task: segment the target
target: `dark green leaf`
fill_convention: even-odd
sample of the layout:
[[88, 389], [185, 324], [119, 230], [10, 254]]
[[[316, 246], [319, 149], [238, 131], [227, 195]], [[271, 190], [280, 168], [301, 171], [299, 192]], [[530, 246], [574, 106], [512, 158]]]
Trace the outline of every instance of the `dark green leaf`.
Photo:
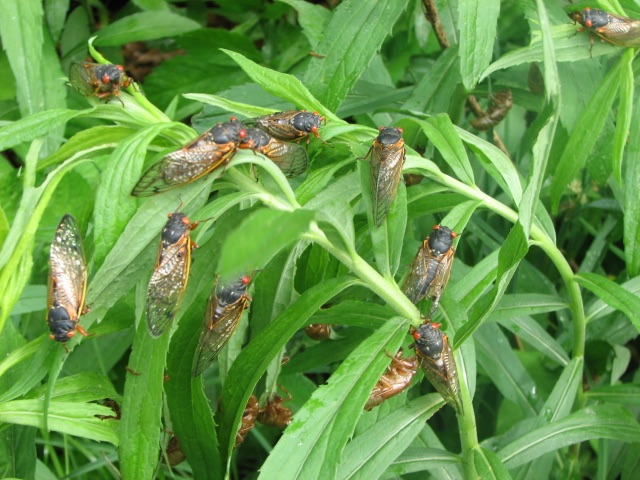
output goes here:
[[198, 23], [180, 15], [167, 11], [147, 11], [130, 15], [122, 18], [101, 29], [94, 43], [98, 46], [117, 46], [132, 42], [151, 40], [173, 36], [201, 28]]

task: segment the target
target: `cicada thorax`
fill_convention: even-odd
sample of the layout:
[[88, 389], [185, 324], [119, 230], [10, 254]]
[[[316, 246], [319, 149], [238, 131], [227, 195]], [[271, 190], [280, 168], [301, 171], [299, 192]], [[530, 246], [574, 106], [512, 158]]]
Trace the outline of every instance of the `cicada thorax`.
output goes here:
[[460, 388], [455, 358], [446, 334], [439, 329], [439, 324], [426, 322], [411, 333], [415, 340], [414, 348], [422, 370], [431, 383], [444, 399], [448, 403], [455, 409], [459, 415], [462, 411], [462, 403], [460, 397]]
[[293, 397], [281, 386], [280, 387], [287, 395], [287, 397], [282, 397], [277, 394], [270, 395], [265, 404], [260, 410], [257, 416], [257, 420], [261, 423], [265, 425], [277, 428], [284, 428], [291, 423], [292, 411], [282, 403], [287, 402]]
[[380, 133], [374, 141], [367, 155], [370, 159], [370, 180], [372, 203], [372, 215], [375, 227], [379, 227], [383, 222], [397, 193], [398, 186], [401, 176], [406, 154], [402, 134], [402, 129], [391, 127], [380, 127]]
[[151, 196], [192, 182], [229, 163], [235, 154], [239, 144], [245, 136], [247, 126], [235, 119], [228, 122], [219, 123], [192, 141], [177, 150], [166, 155], [147, 170], [142, 176], [132, 191], [132, 196]]
[[188, 281], [191, 259], [191, 251], [195, 246], [190, 239], [190, 232], [196, 227], [198, 223], [191, 223], [189, 219], [183, 212], [169, 213], [169, 218], [162, 230], [157, 260], [149, 283], [147, 292], [146, 309], [147, 323], [152, 337], [159, 337], [171, 322], [180, 305]]
[[[588, 30], [597, 35], [603, 40], [618, 46], [629, 47], [636, 47], [640, 46], [640, 20], [633, 19], [619, 16], [597, 9], [586, 8], [581, 12], [570, 12], [568, 16], [583, 26], [582, 30]], [[593, 36], [590, 43], [593, 45]]]
[[71, 64], [69, 75], [69, 79], [72, 86], [82, 94], [86, 96], [95, 96], [101, 99], [107, 99], [112, 96], [119, 96], [121, 88], [127, 88], [131, 83], [131, 79], [124, 73], [124, 69], [121, 65], [107, 64], [100, 64], [88, 62], [81, 62]]
[[64, 343], [74, 336], [77, 330], [86, 337], [87, 333], [78, 324], [79, 318], [84, 309], [87, 275], [83, 244], [79, 229], [75, 220], [71, 215], [66, 214], [60, 222], [56, 230], [50, 249], [49, 276], [47, 302], [47, 323], [51, 332], [50, 338]]
[[308, 162], [308, 158], [306, 150], [301, 146], [297, 144], [287, 143], [271, 136], [264, 131], [258, 128], [251, 128], [246, 131], [246, 135], [237, 148], [244, 149], [249, 149], [265, 156], [275, 163], [285, 175], [290, 178], [300, 175], [306, 170]]
[[237, 432], [234, 448], [237, 448], [243, 442], [250, 430], [254, 427], [259, 411], [259, 403], [257, 397], [252, 394], [249, 399], [243, 413], [240, 427]]
[[318, 131], [321, 124], [325, 119], [316, 112], [309, 112], [305, 110], [290, 110], [276, 113], [252, 119], [256, 126], [277, 139], [287, 141], [300, 139], [313, 134], [316, 138], [320, 138]]
[[332, 331], [331, 325], [327, 324], [310, 324], [305, 328], [305, 332], [311, 339], [320, 341], [321, 340], [330, 339]]
[[217, 279], [210, 296], [205, 312], [203, 325], [196, 353], [195, 365], [192, 374], [196, 376], [202, 373], [212, 364], [222, 348], [226, 345], [236, 329], [244, 311], [250, 300], [247, 289], [252, 277], [244, 275], [230, 284], [219, 285], [219, 279]]
[[475, 119], [470, 122], [473, 127], [480, 131], [489, 129], [495, 126], [506, 117], [507, 114], [513, 106], [513, 99], [511, 90], [507, 89], [497, 93], [491, 97], [493, 102], [486, 111], [486, 114]]
[[395, 356], [387, 354], [391, 359], [391, 363], [387, 368], [376, 384], [364, 408], [368, 411], [379, 405], [386, 400], [400, 393], [409, 387], [418, 367], [418, 359], [415, 357], [402, 358], [404, 350], [400, 349]]
[[412, 262], [408, 275], [403, 285], [402, 290], [415, 305], [426, 297], [433, 299], [433, 304], [428, 318], [434, 314], [438, 306], [442, 293], [448, 282], [455, 252], [453, 241], [458, 235], [446, 226], [436, 225], [433, 229], [433, 233], [425, 239]]

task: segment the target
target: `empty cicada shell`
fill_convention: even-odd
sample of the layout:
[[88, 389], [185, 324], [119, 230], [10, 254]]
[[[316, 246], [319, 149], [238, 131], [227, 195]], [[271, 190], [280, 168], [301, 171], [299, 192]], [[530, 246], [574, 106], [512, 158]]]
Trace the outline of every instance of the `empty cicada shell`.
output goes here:
[[402, 358], [403, 352], [401, 348], [395, 356], [388, 355], [391, 359], [391, 363], [387, 368], [376, 384], [364, 408], [368, 411], [379, 405], [386, 400], [400, 393], [409, 387], [418, 367], [418, 359], [415, 357]]

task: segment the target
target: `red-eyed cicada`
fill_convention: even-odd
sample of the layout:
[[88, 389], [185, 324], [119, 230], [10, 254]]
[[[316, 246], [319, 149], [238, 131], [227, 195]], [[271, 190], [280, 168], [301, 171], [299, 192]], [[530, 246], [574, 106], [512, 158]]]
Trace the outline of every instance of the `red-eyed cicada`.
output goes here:
[[403, 285], [402, 291], [415, 305], [425, 297], [432, 299], [433, 304], [428, 318], [432, 317], [438, 307], [441, 296], [449, 278], [455, 252], [453, 241], [457, 234], [445, 226], [437, 225], [433, 227], [433, 233], [425, 239], [411, 264], [409, 273]]
[[231, 121], [217, 124], [191, 142], [179, 149], [165, 156], [149, 168], [140, 179], [132, 191], [132, 195], [140, 197], [154, 195], [182, 185], [190, 183], [210, 173], [220, 166], [229, 163], [236, 152], [239, 143], [246, 136], [246, 126], [233, 118]]
[[287, 141], [300, 139], [312, 134], [317, 138], [319, 138], [318, 128], [325, 119], [315, 112], [309, 112], [305, 110], [289, 110], [255, 118], [251, 120], [256, 126], [277, 139]]
[[503, 120], [513, 105], [513, 99], [511, 90], [508, 89], [492, 95], [493, 104], [487, 109], [486, 114], [475, 119], [470, 122], [474, 128], [481, 131], [490, 129]]
[[121, 88], [127, 88], [131, 83], [131, 79], [124, 73], [124, 69], [121, 65], [107, 64], [101, 64], [86, 62], [80, 63], [72, 63], [69, 72], [69, 81], [74, 88], [83, 95], [88, 96], [95, 96], [101, 99], [107, 99], [112, 95], [118, 97]]
[[312, 324], [305, 327], [305, 332], [307, 336], [314, 340], [324, 340], [330, 338], [332, 330], [330, 324]]
[[[579, 30], [587, 30], [598, 36], [605, 41], [618, 46], [627, 47], [636, 47], [640, 46], [640, 20], [633, 19], [619, 16], [596, 9], [586, 8], [581, 12], [578, 11], [569, 13], [569, 17], [584, 27]], [[590, 43], [593, 45], [593, 36]]]
[[391, 363], [387, 368], [376, 384], [364, 408], [368, 411], [379, 405], [384, 401], [400, 393], [409, 387], [412, 379], [416, 372], [418, 365], [418, 361], [416, 357], [402, 358], [403, 352], [401, 348], [394, 357], [388, 354], [391, 359]]
[[256, 419], [259, 413], [259, 403], [257, 398], [255, 395], [251, 395], [244, 410], [242, 417], [241, 424], [237, 433], [234, 448], [237, 448], [244, 440], [249, 431], [254, 427]]
[[372, 202], [372, 211], [374, 224], [377, 228], [382, 224], [396, 195], [405, 159], [405, 152], [404, 141], [402, 137], [403, 129], [390, 127], [380, 127], [380, 132], [366, 156], [371, 156], [370, 167], [371, 175], [370, 179]]
[[415, 351], [422, 369], [425, 375], [447, 403], [451, 405], [458, 414], [462, 413], [462, 405], [460, 397], [460, 389], [455, 359], [447, 337], [439, 328], [440, 324], [426, 322], [417, 329], [413, 331], [412, 335], [415, 340]]
[[234, 333], [243, 313], [251, 298], [247, 293], [247, 287], [251, 280], [250, 276], [245, 275], [234, 282], [226, 285], [219, 286], [217, 279], [211, 293], [205, 313], [203, 327], [198, 344], [196, 361], [193, 371], [193, 376], [199, 375], [209, 367]]
[[300, 145], [293, 143], [287, 143], [272, 137], [263, 130], [256, 128], [251, 128], [246, 130], [246, 135], [243, 140], [239, 143], [238, 148], [243, 149], [250, 149], [257, 153], [262, 154], [274, 162], [287, 177], [295, 177], [301, 174], [306, 170], [308, 161], [306, 150]]
[[74, 336], [77, 331], [86, 336], [87, 332], [78, 324], [79, 317], [83, 313], [87, 280], [87, 271], [82, 240], [76, 221], [71, 215], [65, 214], [61, 220], [56, 230], [50, 249], [50, 253], [47, 307], [47, 323], [51, 331], [50, 338], [64, 343]]
[[277, 394], [274, 394], [269, 398], [264, 407], [261, 408], [257, 416], [257, 420], [264, 425], [265, 425], [277, 428], [284, 428], [291, 423], [292, 411], [282, 404], [292, 399], [291, 395], [281, 386], [279, 387], [286, 393], [288, 397], [284, 398]]
[[147, 292], [146, 309], [147, 323], [152, 337], [159, 337], [170, 323], [178, 309], [188, 282], [191, 260], [191, 251], [195, 246], [190, 239], [190, 231], [196, 227], [198, 223], [191, 223], [186, 215], [177, 211], [168, 215], [169, 219], [163, 228], [161, 234], [161, 240], [156, 263], [149, 284]]

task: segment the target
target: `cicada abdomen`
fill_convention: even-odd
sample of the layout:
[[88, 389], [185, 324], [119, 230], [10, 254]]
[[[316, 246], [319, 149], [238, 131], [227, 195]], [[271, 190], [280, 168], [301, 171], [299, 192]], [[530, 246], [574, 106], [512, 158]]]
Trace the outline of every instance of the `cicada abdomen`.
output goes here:
[[140, 197], [155, 195], [192, 182], [212, 172], [221, 166], [229, 163], [237, 151], [238, 145], [246, 134], [246, 126], [241, 122], [233, 119], [228, 122], [219, 123], [180, 149], [168, 154], [150, 167], [142, 176], [132, 191], [132, 195]]
[[245, 275], [234, 282], [226, 285], [218, 285], [217, 279], [209, 299], [205, 313], [204, 323], [196, 353], [196, 359], [193, 371], [193, 376], [199, 375], [211, 365], [221, 350], [229, 340], [235, 331], [243, 313], [251, 298], [247, 293], [247, 287], [251, 280], [251, 276]]
[[259, 403], [257, 397], [252, 393], [243, 412], [241, 424], [236, 434], [236, 438], [234, 448], [238, 448], [243, 442], [250, 430], [255, 426], [255, 422], [259, 413]]
[[402, 134], [402, 129], [390, 127], [380, 127], [380, 132], [369, 151], [371, 176], [370, 181], [372, 201], [372, 213], [374, 225], [378, 227], [382, 224], [388, 213], [391, 205], [397, 193], [398, 186], [401, 176], [406, 154]]
[[47, 323], [51, 332], [50, 337], [55, 340], [64, 343], [74, 336], [77, 331], [86, 336], [87, 332], [80, 326], [78, 322], [84, 308], [87, 279], [87, 270], [82, 239], [75, 219], [67, 213], [61, 220], [56, 230], [50, 249], [49, 273], [47, 303]]
[[148, 286], [146, 304], [146, 314], [148, 327], [152, 337], [158, 337], [162, 334], [173, 319], [179, 307], [187, 285], [190, 269], [192, 248], [196, 247], [190, 239], [190, 231], [196, 227], [198, 223], [191, 223], [189, 219], [184, 213], [175, 212], [168, 215], [169, 219], [162, 230], [159, 250], [155, 267]]
[[492, 103], [487, 110], [486, 114], [473, 120], [470, 122], [473, 127], [480, 131], [487, 130], [495, 126], [506, 117], [507, 114], [513, 106], [513, 99], [511, 90], [507, 89], [497, 93], [492, 96]]
[[447, 227], [436, 224], [433, 228], [433, 233], [425, 239], [411, 264], [409, 273], [402, 287], [403, 293], [415, 304], [427, 297], [434, 301], [428, 318], [432, 317], [436, 310], [443, 292], [448, 282], [455, 253], [453, 242], [457, 234]]
[[447, 403], [451, 405], [459, 415], [463, 409], [460, 394], [460, 389], [455, 359], [446, 334], [439, 329], [439, 324], [426, 322], [411, 334], [415, 340], [415, 351], [421, 367], [425, 375]]

